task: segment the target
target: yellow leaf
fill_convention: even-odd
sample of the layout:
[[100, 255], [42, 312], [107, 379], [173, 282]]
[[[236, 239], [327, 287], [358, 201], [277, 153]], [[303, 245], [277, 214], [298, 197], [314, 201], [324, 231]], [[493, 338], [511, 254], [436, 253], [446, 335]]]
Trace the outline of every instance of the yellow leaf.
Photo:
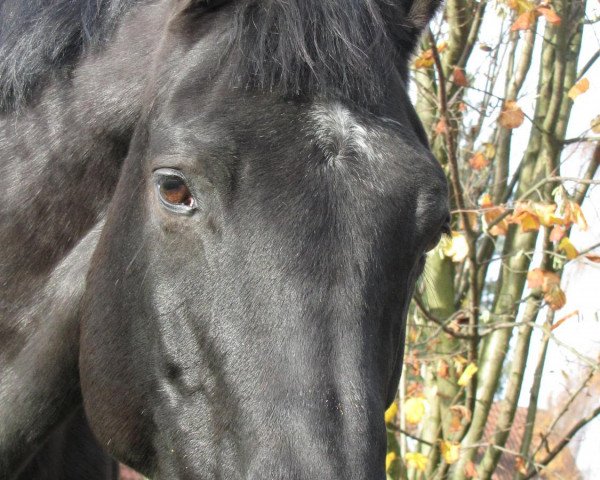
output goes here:
[[508, 129], [512, 129], [517, 128], [523, 124], [525, 116], [523, 112], [519, 106], [516, 101], [506, 101], [501, 112], [498, 120], [501, 126]]
[[452, 232], [450, 238], [447, 237], [443, 238], [440, 244], [444, 255], [451, 258], [453, 262], [461, 263], [466, 258], [469, 252], [468, 244], [465, 236], [457, 232]]
[[470, 381], [474, 374], [478, 371], [478, 367], [473, 363], [470, 363], [464, 370], [460, 377], [458, 381], [458, 385], [461, 386], [466, 386]]
[[575, 202], [571, 201], [569, 203], [569, 212], [571, 221], [577, 225], [580, 230], [584, 231], [588, 229], [588, 224], [582, 211], [580, 205]]
[[564, 237], [560, 242], [558, 246], [558, 250], [564, 252], [568, 260], [571, 260], [577, 257], [579, 253], [568, 237]]
[[417, 452], [408, 452], [405, 456], [405, 461], [407, 468], [411, 468], [423, 472], [427, 469], [428, 458], [424, 454]]
[[489, 142], [487, 142], [483, 144], [484, 150], [484, 155], [490, 160], [494, 158], [496, 153], [496, 148], [494, 144]]
[[389, 471], [390, 468], [392, 464], [397, 458], [397, 454], [393, 451], [392, 451], [388, 453], [387, 452], [385, 463], [386, 461], [386, 472]]
[[420, 56], [415, 60], [414, 65], [417, 68], [427, 68], [431, 67], [434, 63], [434, 59], [432, 55], [427, 57]]
[[443, 457], [447, 464], [454, 464], [459, 459], [460, 453], [460, 444], [456, 442], [442, 441], [441, 440], [440, 449]]
[[548, 227], [556, 225], [560, 225], [564, 224], [564, 220], [555, 214], [557, 206], [553, 204], [546, 204], [534, 202], [531, 205], [531, 210], [533, 214], [537, 216], [541, 225]]
[[529, 0], [504, 0], [508, 7], [516, 11], [520, 14], [526, 11], [530, 11], [535, 9], [535, 4]]
[[598, 115], [592, 120], [590, 125], [591, 127], [592, 132], [599, 134], [600, 134], [600, 115]]
[[396, 417], [398, 410], [398, 405], [396, 401], [394, 401], [391, 405], [385, 412], [384, 417], [386, 425], [387, 424], [393, 423]]
[[510, 223], [519, 224], [523, 232], [537, 231], [541, 225], [549, 227], [556, 225], [564, 225], [567, 220], [557, 214], [557, 207], [553, 204], [549, 204], [527, 201], [525, 202], [517, 202], [513, 213], [509, 220]]
[[413, 397], [408, 399], [404, 402], [404, 414], [407, 422], [413, 424], [418, 424], [423, 418], [426, 412], [427, 402], [424, 398]]
[[540, 224], [539, 218], [534, 214], [528, 211], [522, 211], [517, 214], [513, 214], [510, 218], [509, 223], [514, 223], [520, 225], [522, 232], [531, 232], [539, 230]]
[[586, 92], [589, 88], [590, 84], [588, 78], [583, 78], [570, 88], [567, 96], [573, 100], [580, 95]]

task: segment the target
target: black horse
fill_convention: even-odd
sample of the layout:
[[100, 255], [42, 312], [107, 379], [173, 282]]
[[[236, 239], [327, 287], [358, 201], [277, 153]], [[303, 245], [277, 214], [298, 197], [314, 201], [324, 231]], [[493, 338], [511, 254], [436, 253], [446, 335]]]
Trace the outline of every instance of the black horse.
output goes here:
[[[446, 177], [428, 149], [427, 140], [407, 94], [407, 60], [437, 4], [431, 0], [0, 0], [0, 478], [110, 478], [114, 473], [109, 455], [156, 479], [383, 479], [386, 439], [383, 412], [394, 397], [401, 370], [405, 318], [413, 287], [423, 268], [424, 255], [448, 226]], [[90, 467], [85, 475], [50, 466], [53, 451], [64, 460], [71, 454]]]

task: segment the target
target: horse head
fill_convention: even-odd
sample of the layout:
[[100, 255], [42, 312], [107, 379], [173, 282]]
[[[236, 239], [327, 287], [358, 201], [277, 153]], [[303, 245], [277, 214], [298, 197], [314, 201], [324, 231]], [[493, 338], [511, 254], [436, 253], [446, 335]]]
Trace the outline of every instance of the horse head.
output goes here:
[[154, 478], [301, 479], [383, 479], [386, 441], [383, 413], [395, 396], [401, 370], [406, 315], [414, 285], [423, 268], [425, 255], [448, 225], [447, 180], [428, 148], [427, 139], [409, 99], [406, 82], [408, 57], [437, 3], [430, 0], [287, 0], [169, 0], [150, 7], [165, 18], [163, 31], [145, 32], [157, 38], [144, 95], [144, 103], [88, 275], [81, 328], [80, 372], [84, 404], [93, 432], [114, 456]]

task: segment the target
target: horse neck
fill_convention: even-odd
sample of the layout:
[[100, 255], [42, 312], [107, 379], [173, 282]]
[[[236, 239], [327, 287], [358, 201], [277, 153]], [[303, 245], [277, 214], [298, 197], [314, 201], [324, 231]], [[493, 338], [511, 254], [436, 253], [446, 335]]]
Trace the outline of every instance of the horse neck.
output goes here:
[[99, 220], [107, 206], [117, 182], [133, 129], [140, 112], [145, 79], [151, 59], [148, 53], [154, 50], [156, 40], [149, 35], [139, 35], [139, 24], [150, 32], [155, 31], [147, 11], [126, 17], [111, 43], [104, 51], [81, 60], [70, 79], [54, 79], [31, 104], [18, 112], [0, 116], [0, 209], [0, 277], [11, 282], [0, 282], [0, 292], [9, 300], [25, 284], [46, 278], [57, 264]]

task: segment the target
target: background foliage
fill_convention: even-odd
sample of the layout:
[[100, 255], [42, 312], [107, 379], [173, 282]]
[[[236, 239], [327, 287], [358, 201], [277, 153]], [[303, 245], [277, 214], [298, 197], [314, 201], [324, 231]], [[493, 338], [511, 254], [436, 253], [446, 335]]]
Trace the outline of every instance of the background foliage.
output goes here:
[[[581, 207], [593, 185], [599, 183], [594, 177], [600, 163], [600, 117], [592, 118], [588, 128], [575, 138], [566, 138], [574, 102], [584, 102], [600, 80], [589, 76], [600, 53], [596, 44], [593, 54], [581, 59], [583, 31], [596, 23], [585, 0], [554, 0], [550, 3], [533, 0], [447, 0], [443, 15], [425, 36], [413, 66], [418, 112], [428, 133], [433, 150], [446, 171], [452, 189], [453, 231], [429, 256], [424, 279], [418, 287], [409, 318], [408, 343], [398, 401], [386, 414], [389, 441], [387, 468], [390, 479], [535, 478], [578, 478], [573, 458], [564, 448], [578, 431], [599, 414], [600, 358], [591, 358], [566, 345], [580, 361], [579, 373], [566, 379], [567, 387], [551, 408], [538, 411], [538, 397], [551, 342], [561, 343], [560, 325], [577, 321], [579, 311], [563, 312], [567, 298], [560, 281], [567, 265], [578, 262], [597, 267], [600, 260], [594, 246], [578, 252], [570, 234], [590, 228]], [[565, 162], [574, 158], [580, 168], [578, 177], [564, 177]], [[523, 390], [526, 366], [534, 366], [533, 383], [529, 392]], [[539, 342], [532, 343], [535, 331], [542, 331]]]

